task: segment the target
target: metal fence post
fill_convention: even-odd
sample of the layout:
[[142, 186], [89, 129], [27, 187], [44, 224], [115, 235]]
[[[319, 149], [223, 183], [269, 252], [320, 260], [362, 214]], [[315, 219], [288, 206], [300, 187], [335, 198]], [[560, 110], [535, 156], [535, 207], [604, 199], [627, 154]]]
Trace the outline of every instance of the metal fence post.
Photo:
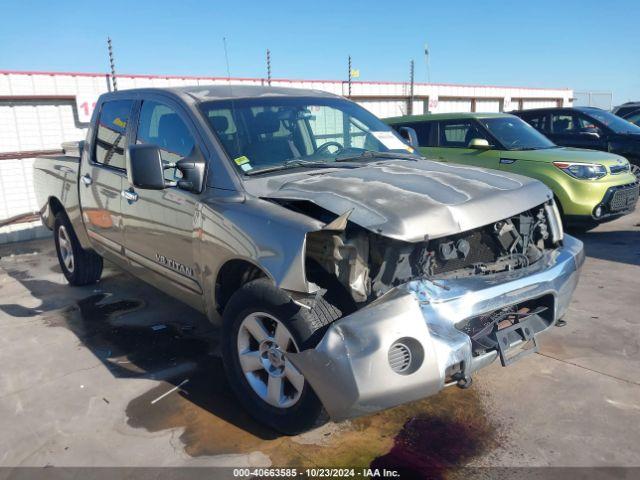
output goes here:
[[414, 90], [414, 62], [413, 58], [410, 62], [410, 86], [409, 93], [408, 106], [407, 111], [409, 115], [413, 115]]
[[117, 81], [115, 69], [114, 54], [113, 56], [112, 42], [110, 37], [109, 36], [107, 40], [108, 46], [108, 52], [111, 71], [111, 77], [113, 86], [113, 90], [116, 91], [118, 90], [117, 85]]

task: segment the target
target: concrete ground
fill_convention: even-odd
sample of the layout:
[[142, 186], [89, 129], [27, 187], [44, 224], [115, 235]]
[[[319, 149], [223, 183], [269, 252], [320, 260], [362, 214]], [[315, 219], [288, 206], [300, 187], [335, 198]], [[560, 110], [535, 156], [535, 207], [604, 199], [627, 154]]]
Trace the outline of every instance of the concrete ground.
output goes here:
[[576, 295], [566, 318], [568, 324], [540, 337], [541, 351], [505, 369], [496, 363], [478, 374], [471, 389], [449, 388], [436, 397], [342, 424], [331, 423], [299, 437], [281, 437], [253, 422], [228, 392], [217, 354], [216, 334], [200, 314], [118, 270], [106, 267], [102, 282], [91, 288], [66, 287], [50, 239], [0, 246], [0, 466], [190, 466], [194, 465], [263, 466], [320, 466], [375, 465], [417, 471], [428, 468], [443, 472], [459, 466], [640, 466], [640, 211], [580, 236], [586, 244], [587, 259]]

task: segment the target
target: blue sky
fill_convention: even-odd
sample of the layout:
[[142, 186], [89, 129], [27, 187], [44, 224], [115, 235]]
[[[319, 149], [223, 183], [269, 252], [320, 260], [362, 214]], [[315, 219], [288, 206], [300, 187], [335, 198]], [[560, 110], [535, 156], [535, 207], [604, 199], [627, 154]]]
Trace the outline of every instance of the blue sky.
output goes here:
[[432, 82], [550, 87], [568, 87], [578, 90], [605, 90], [614, 92], [614, 103], [640, 99], [640, 43], [637, 36], [640, 0], [612, 1], [455, 1], [310, 1], [148, 1], [32, 1], [0, 0], [0, 70], [107, 71], [106, 36], [112, 36], [118, 70], [122, 73], [179, 74], [226, 76], [222, 37], [227, 38], [232, 76], [265, 76], [264, 49], [272, 49], [273, 77], [337, 79], [346, 77], [346, 56], [351, 54], [363, 80], [407, 81], [409, 59], [416, 59], [416, 80], [425, 82], [426, 72], [423, 50], [425, 42], [429, 43]]

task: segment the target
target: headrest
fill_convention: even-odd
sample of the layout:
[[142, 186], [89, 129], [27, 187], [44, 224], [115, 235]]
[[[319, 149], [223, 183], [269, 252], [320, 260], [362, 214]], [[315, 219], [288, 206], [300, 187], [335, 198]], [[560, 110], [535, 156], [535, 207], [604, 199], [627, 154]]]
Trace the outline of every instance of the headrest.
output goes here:
[[280, 121], [278, 117], [277, 113], [269, 111], [264, 111], [256, 114], [254, 124], [257, 134], [268, 134], [276, 132], [280, 129]]
[[164, 140], [165, 145], [161, 146], [172, 148], [170, 147], [185, 146], [190, 136], [189, 131], [176, 113], [169, 113], [161, 116], [159, 121], [158, 130], [158, 136]]
[[210, 122], [213, 128], [216, 132], [221, 133], [226, 132], [229, 126], [229, 122], [227, 116], [218, 115], [220, 116], [210, 116]]

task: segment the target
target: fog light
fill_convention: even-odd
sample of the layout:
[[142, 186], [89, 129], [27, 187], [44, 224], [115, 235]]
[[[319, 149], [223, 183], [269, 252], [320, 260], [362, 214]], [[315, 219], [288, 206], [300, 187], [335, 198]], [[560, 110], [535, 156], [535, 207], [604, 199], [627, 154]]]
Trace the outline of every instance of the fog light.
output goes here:
[[413, 338], [408, 337], [404, 337], [393, 343], [389, 349], [388, 354], [388, 361], [391, 368], [395, 373], [402, 375], [408, 375], [417, 371], [422, 364], [424, 357], [424, 351], [420, 342]]
[[602, 206], [598, 205], [594, 211], [594, 215], [596, 218], [600, 218], [602, 215], [603, 211]]

